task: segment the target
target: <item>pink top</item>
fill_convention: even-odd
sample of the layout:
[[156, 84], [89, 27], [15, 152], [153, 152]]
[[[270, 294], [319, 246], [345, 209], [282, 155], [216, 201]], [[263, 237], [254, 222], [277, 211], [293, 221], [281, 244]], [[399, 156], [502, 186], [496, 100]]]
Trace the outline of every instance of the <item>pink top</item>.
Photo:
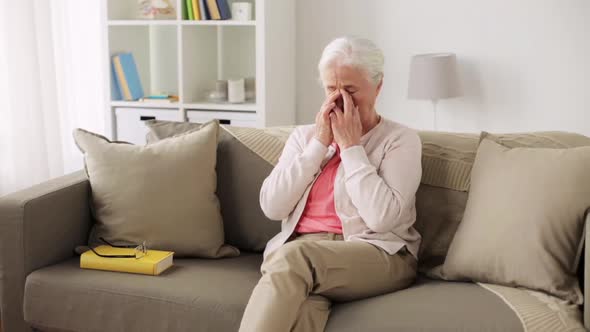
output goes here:
[[[334, 189], [334, 199], [336, 211], [342, 222], [343, 238], [347, 241], [361, 241], [370, 243], [386, 251], [390, 255], [394, 255], [405, 245], [413, 256], [417, 258], [422, 237], [413, 226], [416, 220], [415, 196], [422, 176], [422, 142], [417, 131], [381, 116], [380, 122], [361, 137], [360, 143], [340, 150], [341, 165], [339, 168]], [[280, 157], [275, 167], [263, 183], [260, 190], [260, 206], [265, 216], [272, 220], [281, 221], [281, 231], [268, 241], [263, 254], [263, 259], [284, 244], [296, 227], [306, 206], [312, 183], [316, 178], [318, 170], [333, 157], [333, 151], [315, 138], [316, 124], [296, 126], [286, 142]]]
[[331, 143], [336, 149], [334, 156], [330, 159], [321, 172], [311, 189], [302, 215], [295, 229], [297, 233], [328, 232], [342, 234], [342, 227], [340, 218], [336, 215], [334, 200], [334, 184], [336, 173], [341, 161], [340, 154], [340, 147], [335, 143]]

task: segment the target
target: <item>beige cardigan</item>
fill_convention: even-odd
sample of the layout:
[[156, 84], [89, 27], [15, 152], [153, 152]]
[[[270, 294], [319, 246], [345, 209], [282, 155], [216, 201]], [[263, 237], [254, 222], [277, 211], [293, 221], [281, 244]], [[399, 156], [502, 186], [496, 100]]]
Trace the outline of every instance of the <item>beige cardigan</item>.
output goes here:
[[[335, 210], [342, 223], [344, 241], [363, 241], [372, 243], [393, 255], [405, 245], [413, 256], [417, 258], [421, 236], [412, 226], [416, 220], [415, 197], [421, 178], [422, 171], [421, 162], [421, 140], [415, 131], [398, 123], [381, 117], [381, 121], [361, 138], [361, 144], [341, 150], [341, 163], [337, 171], [334, 186]], [[314, 137], [316, 124], [297, 126], [289, 137], [276, 166], [263, 183], [260, 192], [260, 202], [262, 210], [267, 217], [274, 220], [282, 220], [281, 231], [267, 242], [263, 257], [283, 245], [293, 232], [304, 209], [310, 189], [323, 167], [335, 152], [335, 148], [326, 146]]]

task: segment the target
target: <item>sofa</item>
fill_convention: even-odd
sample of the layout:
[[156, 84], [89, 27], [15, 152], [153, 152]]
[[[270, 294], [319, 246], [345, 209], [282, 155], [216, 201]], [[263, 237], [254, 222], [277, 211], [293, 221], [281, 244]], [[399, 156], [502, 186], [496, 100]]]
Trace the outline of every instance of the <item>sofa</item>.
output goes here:
[[[264, 153], [245, 153], [230, 144], [246, 142], [237, 127], [231, 134], [220, 138], [218, 165], [218, 187], [227, 243], [240, 248], [240, 256], [220, 259], [175, 258], [173, 267], [159, 276], [151, 276], [81, 269], [74, 248], [86, 242], [94, 220], [89, 201], [91, 186], [84, 171], [75, 172], [0, 198], [0, 291], [2, 332], [38, 331], [237, 331], [249, 297], [259, 278], [264, 243], [280, 230], [280, 222], [257, 217], [258, 206], [244, 206], [243, 199], [253, 200], [261, 181], [272, 168], [271, 164], [263, 163]], [[436, 277], [437, 268], [442, 264], [454, 233], [461, 221], [469, 191], [469, 172], [481, 135], [472, 133], [452, 133], [420, 131], [423, 147], [423, 180], [416, 197], [417, 219], [415, 226], [423, 238], [420, 251], [419, 274], [414, 284], [405, 290], [350, 302], [334, 303], [325, 331], [526, 331], [526, 317], [516, 311], [507, 298], [475, 282], [447, 281]], [[590, 139], [581, 135], [561, 132], [508, 134], [504, 136], [506, 143], [566, 146], [587, 144]], [[585, 250], [577, 272], [587, 302], [589, 271], [584, 268], [584, 259], [590, 257], [590, 251]], [[252, 214], [251, 224], [246, 227], [229, 223], [231, 215]], [[580, 306], [577, 310], [586, 328], [590, 327], [590, 308]], [[286, 130], [267, 133], [283, 144]], [[590, 239], [590, 228], [586, 227], [585, 239]], [[585, 223], [590, 222], [590, 217], [586, 213]], [[229, 134], [232, 126], [224, 126]]]

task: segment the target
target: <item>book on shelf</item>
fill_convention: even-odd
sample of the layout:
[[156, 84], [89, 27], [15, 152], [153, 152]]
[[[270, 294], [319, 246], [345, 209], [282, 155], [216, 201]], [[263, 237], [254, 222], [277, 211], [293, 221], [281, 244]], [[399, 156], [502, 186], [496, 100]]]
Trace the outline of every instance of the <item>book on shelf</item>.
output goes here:
[[188, 20], [205, 20], [207, 19], [205, 11], [205, 5], [204, 1], [200, 0], [185, 0], [187, 12], [187, 16]]
[[232, 18], [230, 9], [227, 0], [216, 0], [220, 15], [221, 20], [227, 20]]
[[198, 0], [190, 0], [192, 1], [192, 5], [194, 17], [195, 20], [200, 20], [202, 19], [201, 15], [201, 11], [198, 2]]
[[111, 67], [111, 78], [110, 76], [111, 82], [111, 86], [110, 84], [112, 100], [122, 100], [123, 98], [120, 91], [120, 88], [117, 81], [115, 67], [113, 64]]
[[112, 56], [112, 64], [115, 75], [115, 80], [119, 89], [122, 99], [129, 101], [136, 100], [144, 96], [144, 94], [137, 68], [133, 55], [129, 52], [122, 52], [124, 53], [119, 53]]
[[161, 95], [152, 95], [143, 97], [139, 99], [140, 102], [153, 103], [166, 103], [164, 104], [170, 103], [174, 103], [179, 101], [179, 97], [175, 95], [170, 95], [165, 94]]
[[199, 6], [201, 10], [202, 18], [204, 20], [210, 20], [211, 18], [207, 7], [205, 1], [207, 0], [199, 0]]
[[[158, 275], [172, 266], [173, 266], [173, 256], [174, 252], [157, 250], [147, 250], [147, 252], [142, 258], [123, 258], [101, 257], [95, 254], [91, 249], [81, 254], [80, 259], [80, 267], [84, 269], [91, 269], [109, 271], [133, 273], [151, 275]], [[106, 245], [102, 245], [93, 249], [102, 255], [134, 255], [134, 248], [119, 248]]]
[[212, 20], [220, 20], [221, 18], [220, 12], [216, 0], [206, 0], [210, 15]]
[[195, 19], [194, 14], [192, 2], [192, 0], [186, 0], [187, 15], [189, 20], [193, 20]]
[[188, 20], [226, 20], [231, 19], [231, 11], [229, 5], [228, 0], [185, 0], [185, 3], [187, 12], [186, 16]]

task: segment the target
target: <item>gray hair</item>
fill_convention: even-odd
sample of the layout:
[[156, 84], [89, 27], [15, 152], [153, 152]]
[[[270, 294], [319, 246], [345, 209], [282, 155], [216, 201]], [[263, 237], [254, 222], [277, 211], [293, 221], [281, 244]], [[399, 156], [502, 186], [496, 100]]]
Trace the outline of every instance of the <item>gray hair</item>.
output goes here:
[[349, 65], [365, 71], [368, 79], [375, 84], [379, 83], [383, 76], [384, 58], [383, 52], [369, 39], [351, 36], [346, 36], [332, 40], [324, 49], [318, 65], [318, 69], [320, 74], [320, 83], [322, 74], [327, 67], [333, 64], [344, 65]]

